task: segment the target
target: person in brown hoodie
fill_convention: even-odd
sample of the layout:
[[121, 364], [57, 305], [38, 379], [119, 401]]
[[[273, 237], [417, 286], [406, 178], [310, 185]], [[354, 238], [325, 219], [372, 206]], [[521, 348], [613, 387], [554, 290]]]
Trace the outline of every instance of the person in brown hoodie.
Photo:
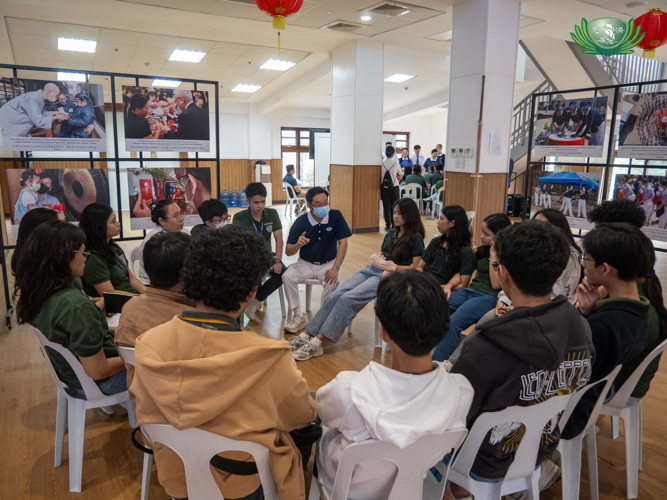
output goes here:
[[[136, 341], [136, 369], [130, 392], [136, 400], [138, 424], [169, 424], [180, 430], [197, 428], [237, 440], [252, 441], [265, 446], [269, 451], [271, 466], [281, 500], [306, 500], [301, 456], [289, 432], [307, 426], [315, 419], [315, 404], [309, 393], [308, 384], [297, 369], [287, 342], [268, 339], [250, 331], [242, 331], [237, 321], [255, 295], [258, 287], [268, 270], [270, 256], [260, 236], [233, 226], [206, 232], [191, 244], [182, 273], [183, 293], [197, 304], [194, 308], [143, 334]], [[263, 498], [258, 474], [241, 475], [225, 472], [251, 467], [252, 457], [242, 452], [229, 452], [213, 457], [212, 466], [220, 456], [227, 460], [225, 469], [212, 467], [214, 477], [226, 499], [246, 499]], [[183, 464], [174, 451], [156, 443], [155, 452], [159, 480], [169, 495], [181, 500], [187, 496]]]
[[[180, 278], [180, 273], [184, 263], [186, 252], [192, 239], [189, 235], [182, 232], [162, 232], [150, 239], [146, 244], [143, 251], [146, 272], [150, 280], [150, 285], [145, 294], [138, 295], [130, 300], [123, 306], [121, 316], [115, 334], [114, 342], [117, 347], [135, 347], [136, 338], [150, 329], [165, 323], [186, 309], [191, 309], [195, 303], [181, 293], [182, 284]], [[126, 365], [127, 373], [127, 387], [131, 385], [135, 368], [131, 365]]]

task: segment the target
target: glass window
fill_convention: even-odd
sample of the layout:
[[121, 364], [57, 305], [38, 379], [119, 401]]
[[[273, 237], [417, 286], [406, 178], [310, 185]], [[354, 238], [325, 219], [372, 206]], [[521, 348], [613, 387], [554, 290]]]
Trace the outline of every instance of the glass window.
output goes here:
[[652, 176], [665, 176], [667, 171], [665, 168], [648, 168], [647, 171], [647, 175]]
[[281, 146], [297, 146], [296, 131], [294, 130], [281, 130]]
[[643, 175], [644, 173], [644, 168], [642, 167], [640, 168], [631, 168], [631, 175]]
[[300, 169], [301, 180], [304, 186], [310, 187], [314, 186], [315, 169], [314, 160], [310, 159], [308, 151], [299, 153]]

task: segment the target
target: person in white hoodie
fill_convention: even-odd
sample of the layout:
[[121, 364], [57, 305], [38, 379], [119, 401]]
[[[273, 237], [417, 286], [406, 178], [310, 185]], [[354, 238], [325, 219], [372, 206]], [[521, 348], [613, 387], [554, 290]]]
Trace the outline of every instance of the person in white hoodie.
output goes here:
[[[474, 394], [471, 384], [464, 376], [449, 374], [443, 362], [432, 361], [431, 353], [444, 337], [449, 325], [449, 309], [444, 292], [435, 280], [417, 271], [406, 271], [402, 273], [391, 273], [380, 281], [375, 309], [381, 325], [380, 336], [392, 349], [392, 368], [373, 362], [359, 372], [345, 371], [318, 391], [316, 397], [317, 412], [322, 421], [324, 432], [318, 447], [316, 457], [319, 480], [324, 487], [331, 491], [342, 452], [351, 444], [369, 440], [387, 441], [401, 448], [405, 448], [424, 436], [441, 434], [447, 431], [464, 428], [467, 416]], [[369, 460], [358, 465], [354, 471], [348, 497], [355, 500], [376, 500], [388, 497], [393, 485], [396, 469], [392, 463], [381, 460]]]

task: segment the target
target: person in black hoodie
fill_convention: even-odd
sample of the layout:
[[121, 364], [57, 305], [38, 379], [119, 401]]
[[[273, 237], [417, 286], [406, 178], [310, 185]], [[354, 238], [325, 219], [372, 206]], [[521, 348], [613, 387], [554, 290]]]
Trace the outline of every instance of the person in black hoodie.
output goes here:
[[[553, 396], [572, 393], [589, 381], [594, 349], [589, 326], [577, 309], [562, 296], [550, 299], [552, 287], [566, 267], [570, 252], [569, 243], [562, 231], [550, 224], [537, 220], [530, 220], [513, 225], [497, 233], [491, 253], [491, 263], [498, 271], [503, 289], [513, 303], [515, 309], [477, 326], [464, 345], [460, 356], [450, 372], [463, 374], [471, 383], [475, 392], [473, 402], [467, 417], [467, 428], [471, 428], [479, 415], [485, 412], [499, 411], [511, 406], [528, 406], [540, 403]], [[511, 464], [523, 429], [521, 423], [494, 429], [488, 434], [479, 451], [470, 475], [479, 481], [496, 482], [502, 480]], [[557, 422], [552, 422], [544, 430], [537, 466], [556, 449], [560, 437]], [[467, 492], [457, 485], [452, 485], [452, 493], [458, 498], [465, 496]]]
[[[598, 226], [583, 238], [582, 265], [586, 276], [578, 289], [578, 306], [582, 315], [587, 318], [591, 329], [595, 348], [595, 358], [592, 369], [591, 383], [606, 377], [616, 366], [637, 357], [646, 348], [648, 341], [648, 319], [650, 304], [648, 299], [639, 295], [637, 284], [638, 276], [647, 274], [648, 256], [653, 250], [652, 243], [644, 233], [636, 227], [625, 223], [609, 223]], [[587, 392], [576, 407], [562, 433], [563, 438], [570, 439], [582, 432], [600, 393], [600, 389], [594, 388]], [[601, 300], [599, 286], [604, 286], [608, 294], [608, 298]]]

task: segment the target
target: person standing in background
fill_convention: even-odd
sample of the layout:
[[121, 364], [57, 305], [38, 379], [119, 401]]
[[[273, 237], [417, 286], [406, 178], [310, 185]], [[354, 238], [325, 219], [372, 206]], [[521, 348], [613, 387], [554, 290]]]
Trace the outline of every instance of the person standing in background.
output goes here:
[[589, 195], [589, 190], [582, 186], [580, 189], [580, 194], [578, 204], [578, 213], [577, 217], [582, 217], [585, 219], [587, 218], [586, 209], [587, 200]]
[[442, 144], [438, 144], [436, 145], [437, 155], [437, 162], [443, 164], [444, 166], [445, 160], [445, 155], [442, 149]]
[[409, 152], [407, 148], [403, 148], [402, 151], [400, 161], [401, 168], [405, 169], [406, 166], [412, 166], [412, 162], [410, 158], [409, 157]]
[[420, 145], [415, 145], [414, 148], [414, 152], [415, 154], [411, 156], [410, 160], [411, 160], [413, 166], [424, 166], [426, 160], [425, 156], [420, 153], [421, 149]]
[[392, 146], [388, 146], [385, 153], [387, 158], [382, 162], [381, 171], [381, 197], [383, 208], [383, 214], [385, 222], [385, 232], [393, 227], [393, 215], [392, 208], [399, 197], [399, 182], [401, 178], [401, 166], [395, 159], [395, 150]]
[[565, 191], [562, 196], [563, 196], [563, 201], [561, 210], [566, 216], [569, 210], [569, 216], [573, 218], [572, 206], [572, 202], [573, 190], [572, 186], [567, 186]]

